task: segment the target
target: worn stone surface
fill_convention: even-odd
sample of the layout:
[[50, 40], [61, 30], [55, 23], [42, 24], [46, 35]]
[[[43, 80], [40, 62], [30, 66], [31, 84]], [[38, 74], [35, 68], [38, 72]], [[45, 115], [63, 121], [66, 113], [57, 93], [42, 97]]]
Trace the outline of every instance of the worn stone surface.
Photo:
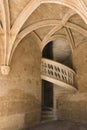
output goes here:
[[[28, 38], [24, 39], [21, 43], [16, 50], [14, 54], [14, 57], [12, 61], [11, 71], [9, 75], [8, 76], [4, 76], [0, 75], [0, 129], [2, 129], [2, 128], [7, 130], [7, 128], [13, 130], [20, 129], [31, 126], [35, 124], [39, 123], [40, 119], [41, 103], [41, 92], [40, 87], [41, 89], [40, 71], [40, 52], [39, 48], [36, 43], [38, 41], [34, 41], [36, 42], [32, 44], [33, 40], [34, 39], [30, 40], [29, 35]], [[38, 54], [36, 55], [35, 56], [35, 51]], [[32, 34], [31, 35], [32, 37]]]
[[68, 95], [63, 93], [59, 98], [58, 96], [58, 106], [57, 104], [58, 110], [58, 117], [59, 119], [68, 120], [79, 122], [87, 123], [87, 115], [86, 117], [87, 113], [86, 114], [87, 110], [87, 92], [86, 94], [87, 88], [87, 78], [86, 80], [87, 74], [87, 43], [83, 43], [83, 44], [74, 50], [73, 55], [73, 62], [74, 68], [76, 72], [76, 83], [78, 91], [74, 94], [70, 94]]
[[76, 122], [64, 121], [58, 120], [60, 121], [53, 121], [43, 124], [38, 125], [29, 129], [26, 130], [87, 130], [87, 124], [75, 123]]
[[87, 42], [83, 43], [82, 45], [80, 45], [74, 50], [73, 55], [73, 64], [76, 72], [76, 76], [77, 88], [80, 90], [78, 91], [85, 92], [87, 91], [87, 78], [86, 80], [87, 74]]
[[77, 94], [64, 95], [58, 99], [58, 118], [63, 120], [67, 120], [83, 123], [87, 123], [87, 115], [86, 117], [87, 113], [86, 114], [87, 110], [87, 103], [86, 98], [87, 100], [87, 94], [85, 93], [75, 93]]

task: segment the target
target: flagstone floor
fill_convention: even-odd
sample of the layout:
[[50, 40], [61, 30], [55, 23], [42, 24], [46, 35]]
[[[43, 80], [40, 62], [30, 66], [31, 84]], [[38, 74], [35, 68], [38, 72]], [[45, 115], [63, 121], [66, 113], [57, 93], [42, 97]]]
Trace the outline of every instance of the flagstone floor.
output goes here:
[[41, 124], [28, 129], [26, 130], [87, 130], [87, 124], [83, 124], [71, 122], [65, 121], [51, 121], [53, 122], [43, 123]]

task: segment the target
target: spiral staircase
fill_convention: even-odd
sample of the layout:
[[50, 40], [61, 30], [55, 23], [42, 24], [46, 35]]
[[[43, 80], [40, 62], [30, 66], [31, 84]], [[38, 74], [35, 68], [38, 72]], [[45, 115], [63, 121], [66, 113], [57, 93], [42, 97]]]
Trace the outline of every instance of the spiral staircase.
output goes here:
[[[48, 81], [59, 86], [64, 88], [68, 90], [69, 89], [73, 91], [76, 91], [77, 90], [75, 86], [75, 75], [76, 75], [74, 71], [68, 67], [64, 65], [59, 63], [52, 60], [46, 59], [47, 58], [42, 58], [41, 63], [41, 79], [46, 80], [44, 81]], [[52, 121], [50, 120], [55, 120], [57, 119], [56, 112], [53, 108], [49, 108], [46, 107], [42, 108], [42, 116], [41, 121], [43, 122]]]

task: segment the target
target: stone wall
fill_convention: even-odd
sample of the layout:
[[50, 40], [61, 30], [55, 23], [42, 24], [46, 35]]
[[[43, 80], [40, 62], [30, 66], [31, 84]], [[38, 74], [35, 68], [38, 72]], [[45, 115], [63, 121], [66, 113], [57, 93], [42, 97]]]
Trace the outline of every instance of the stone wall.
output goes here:
[[78, 89], [76, 93], [70, 94], [65, 94], [64, 96], [64, 94], [59, 97], [57, 101], [58, 114], [58, 118], [64, 120], [69, 120], [83, 123], [87, 123], [87, 43], [83, 43], [82, 45], [78, 46], [78, 48], [76, 48], [73, 52], [73, 63], [76, 73], [76, 84]]
[[77, 94], [64, 95], [58, 98], [60, 99], [57, 100], [58, 114], [58, 119], [61, 120], [65, 120], [77, 122], [83, 123], [87, 123], [87, 93], [75, 93]]
[[53, 90], [54, 94], [53, 100], [54, 104], [54, 109], [57, 110], [58, 106], [58, 102], [60, 97], [63, 97], [63, 95], [72, 94], [73, 90], [72, 89], [68, 89], [57, 85], [54, 85], [53, 88], [54, 92]]
[[[41, 92], [40, 88], [41, 88], [40, 69], [40, 50], [37, 44], [37, 40], [34, 38], [32, 33], [31, 35], [29, 35], [24, 39], [22, 40], [20, 44], [17, 48], [14, 54], [11, 65], [11, 70], [8, 76], [4, 76], [0, 74], [0, 130], [17, 130], [25, 128], [36, 124], [39, 123], [40, 119], [41, 107]], [[31, 40], [30, 38], [31, 36]]]
[[79, 91], [83, 92], [87, 92], [87, 42], [85, 43], [84, 43], [80, 45], [78, 45], [80, 46], [76, 48], [73, 53], [73, 61], [74, 67], [76, 71], [76, 75], [77, 73], [76, 77], [77, 85]]

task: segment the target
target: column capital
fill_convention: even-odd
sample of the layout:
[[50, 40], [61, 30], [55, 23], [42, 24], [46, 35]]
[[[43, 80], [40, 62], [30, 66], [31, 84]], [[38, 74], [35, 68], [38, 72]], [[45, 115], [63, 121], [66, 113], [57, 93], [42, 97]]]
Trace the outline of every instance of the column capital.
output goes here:
[[0, 66], [1, 72], [3, 75], [8, 75], [10, 71], [10, 66], [6, 65], [2, 65], [4, 66]]

